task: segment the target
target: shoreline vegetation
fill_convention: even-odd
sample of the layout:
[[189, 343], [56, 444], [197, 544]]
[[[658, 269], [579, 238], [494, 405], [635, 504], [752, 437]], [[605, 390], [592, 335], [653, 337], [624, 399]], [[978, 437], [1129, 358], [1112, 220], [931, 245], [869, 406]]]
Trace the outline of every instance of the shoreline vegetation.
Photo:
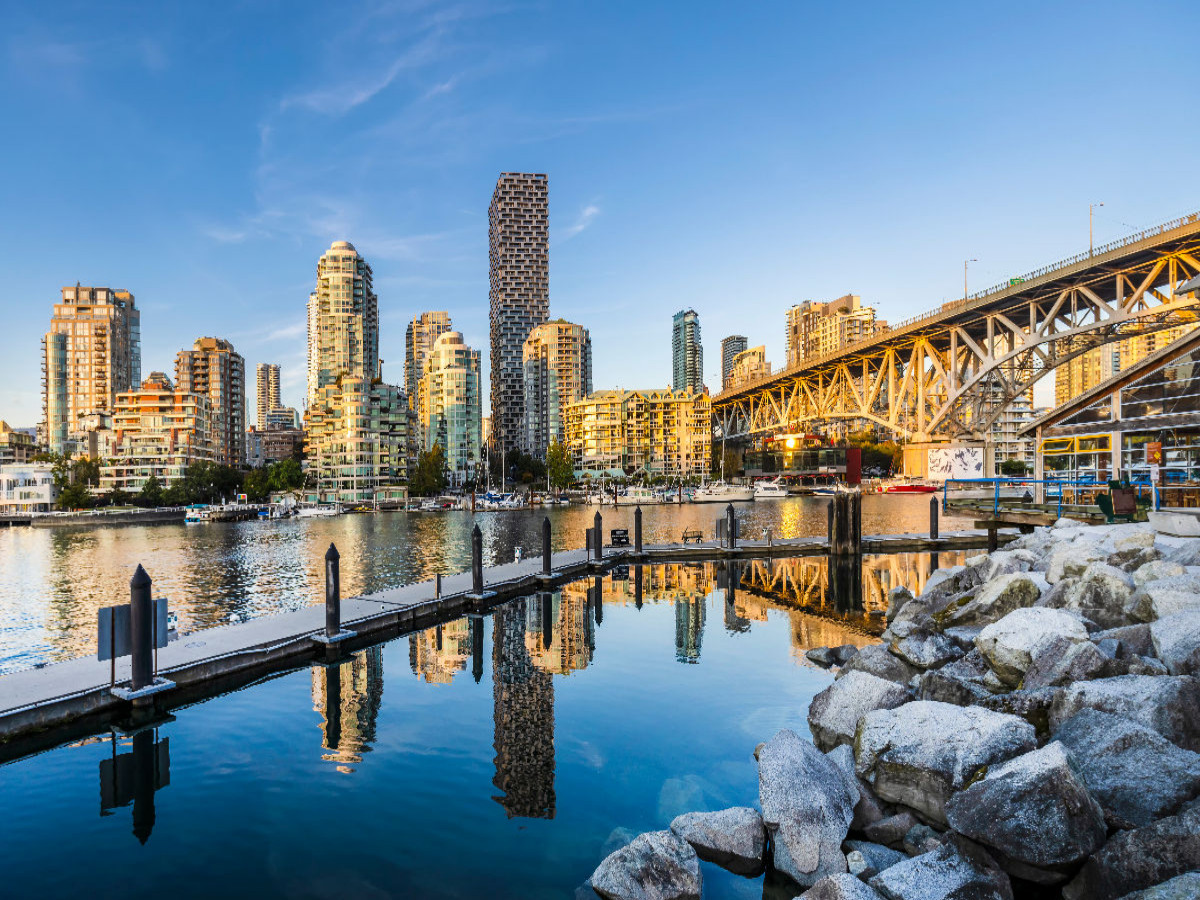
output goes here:
[[881, 643], [865, 647], [817, 648], [808, 657], [836, 671], [834, 682], [811, 701], [807, 715], [812, 741], [785, 729], [754, 749], [759, 775], [758, 805], [687, 813], [608, 855], [576, 894], [616, 900], [683, 900], [702, 896], [701, 858], [748, 877], [766, 873], [764, 895], [811, 900], [1013, 900], [1060, 897], [1064, 900], [1169, 900], [1200, 897], [1200, 540], [1162, 536], [1145, 524], [1088, 527], [1064, 518], [989, 554], [980, 554], [932, 576], [919, 596], [894, 587]]

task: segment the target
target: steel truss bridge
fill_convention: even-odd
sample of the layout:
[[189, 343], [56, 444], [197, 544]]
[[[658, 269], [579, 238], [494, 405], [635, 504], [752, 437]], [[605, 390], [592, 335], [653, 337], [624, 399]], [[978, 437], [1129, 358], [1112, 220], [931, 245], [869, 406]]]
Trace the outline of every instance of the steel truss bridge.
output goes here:
[[802, 433], [844, 420], [866, 420], [905, 440], [989, 440], [991, 428], [1009, 405], [1055, 368], [1104, 344], [1197, 321], [1200, 306], [1195, 285], [1186, 284], [1200, 274], [1200, 213], [1196, 213], [1038, 270], [1012, 282], [949, 303], [830, 354], [809, 359], [761, 379], [738, 385], [713, 397], [714, 434], [717, 439], [748, 439], [784, 433]]

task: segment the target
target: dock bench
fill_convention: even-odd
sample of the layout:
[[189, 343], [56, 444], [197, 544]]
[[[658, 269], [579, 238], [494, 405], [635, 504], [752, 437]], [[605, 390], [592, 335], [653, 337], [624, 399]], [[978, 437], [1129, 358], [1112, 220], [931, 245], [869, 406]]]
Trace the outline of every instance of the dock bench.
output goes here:
[[610, 530], [610, 545], [613, 547], [626, 547], [630, 546], [628, 529], [622, 528], [615, 528]]
[[682, 544], [694, 543], [698, 544], [702, 542], [703, 538], [702, 532], [698, 529], [687, 529], [685, 528], [682, 533]]

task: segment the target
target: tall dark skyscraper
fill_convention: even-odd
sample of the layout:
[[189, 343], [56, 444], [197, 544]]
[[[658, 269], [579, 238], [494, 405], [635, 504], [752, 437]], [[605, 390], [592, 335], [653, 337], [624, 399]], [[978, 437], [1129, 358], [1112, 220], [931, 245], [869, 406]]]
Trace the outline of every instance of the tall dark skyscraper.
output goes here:
[[695, 310], [688, 309], [676, 313], [673, 319], [672, 350], [673, 370], [673, 390], [701, 391], [704, 385], [703, 366], [703, 353], [699, 317]]
[[724, 390], [728, 385], [730, 374], [733, 367], [733, 360], [740, 353], [748, 349], [748, 338], [743, 335], [730, 335], [722, 340], [721, 344], [722, 358], [722, 380], [721, 389]]
[[489, 209], [491, 416], [492, 441], [496, 447], [508, 450], [520, 446], [525, 398], [523, 384], [523, 345], [534, 327], [549, 319], [548, 258], [548, 183], [546, 174], [502, 173], [497, 183]]

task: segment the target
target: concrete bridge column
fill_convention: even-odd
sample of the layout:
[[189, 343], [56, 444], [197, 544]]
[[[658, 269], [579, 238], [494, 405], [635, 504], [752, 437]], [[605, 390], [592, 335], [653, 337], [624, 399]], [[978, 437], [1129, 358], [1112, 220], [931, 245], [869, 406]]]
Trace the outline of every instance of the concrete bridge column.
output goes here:
[[1045, 502], [1045, 486], [1042, 482], [1044, 475], [1044, 460], [1041, 448], [1043, 436], [1040, 426], [1035, 432], [1034, 441], [1034, 478], [1037, 482], [1034, 491], [1035, 502], [1041, 504]]
[[998, 474], [995, 457], [995, 443], [993, 439], [985, 438], [983, 442], [983, 461], [984, 477], [989, 478], [993, 478], [998, 476]]

